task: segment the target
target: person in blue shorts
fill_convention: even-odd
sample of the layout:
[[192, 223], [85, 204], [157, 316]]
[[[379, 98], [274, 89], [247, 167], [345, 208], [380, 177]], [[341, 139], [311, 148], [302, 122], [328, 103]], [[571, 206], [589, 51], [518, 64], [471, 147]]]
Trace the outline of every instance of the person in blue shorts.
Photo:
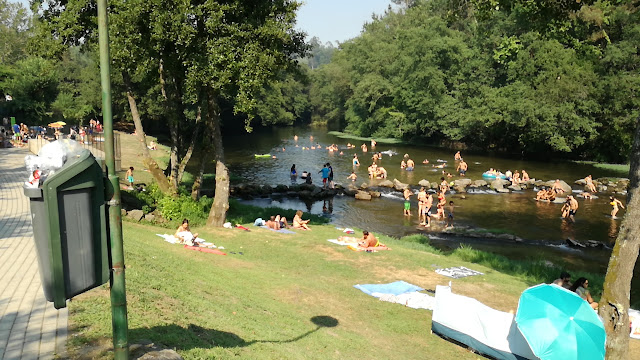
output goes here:
[[134, 168], [132, 167], [131, 167], [127, 170], [126, 174], [127, 180], [129, 183], [130, 188], [133, 189], [134, 178], [133, 175]]

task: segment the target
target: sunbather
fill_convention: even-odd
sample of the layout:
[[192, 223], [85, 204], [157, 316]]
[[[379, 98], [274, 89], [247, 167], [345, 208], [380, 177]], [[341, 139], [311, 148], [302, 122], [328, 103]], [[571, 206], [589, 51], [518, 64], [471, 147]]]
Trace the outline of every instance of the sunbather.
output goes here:
[[289, 225], [286, 218], [279, 215], [275, 215], [277, 216], [272, 216], [269, 218], [271, 219], [266, 222], [266, 226], [270, 228], [275, 230], [279, 230], [283, 228], [289, 228]]
[[301, 210], [298, 210], [295, 215], [293, 221], [293, 228], [298, 229], [306, 230], [310, 230], [309, 226], [306, 224], [310, 221], [308, 220], [302, 220], [301, 217], [303, 213]]
[[365, 230], [364, 232], [363, 230], [363, 236], [358, 242], [358, 246], [361, 248], [367, 249], [376, 248], [385, 248], [386, 250], [386, 245], [380, 243], [378, 239], [371, 233]]
[[195, 240], [199, 234], [197, 233], [194, 234], [190, 231], [188, 219], [185, 218], [182, 223], [177, 229], [174, 235], [180, 242], [180, 243], [185, 244], [191, 246], [198, 246]]

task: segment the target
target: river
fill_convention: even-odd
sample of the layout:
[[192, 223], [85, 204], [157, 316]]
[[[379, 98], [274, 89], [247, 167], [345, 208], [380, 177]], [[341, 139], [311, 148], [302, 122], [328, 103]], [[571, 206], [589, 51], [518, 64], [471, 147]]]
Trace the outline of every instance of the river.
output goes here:
[[[525, 240], [516, 244], [513, 240], [473, 239], [441, 235], [443, 225], [436, 221], [431, 229], [417, 227], [417, 202], [413, 196], [412, 209], [414, 215], [410, 218], [403, 216], [403, 201], [400, 192], [385, 192], [381, 198], [370, 201], [357, 201], [350, 197], [338, 196], [331, 202], [304, 203], [298, 199], [257, 199], [246, 202], [257, 205], [299, 209], [316, 214], [326, 214], [336, 226], [356, 227], [397, 237], [415, 233], [429, 234], [435, 246], [451, 249], [461, 243], [471, 243], [473, 247], [501, 253], [513, 258], [529, 258], [533, 255], [566, 262], [568, 268], [581, 268], [605, 273], [610, 250], [604, 249], [571, 249], [564, 244], [567, 237], [579, 241], [596, 240], [613, 247], [621, 220], [611, 219], [608, 193], [591, 200], [578, 199], [580, 207], [574, 224], [561, 219], [561, 204], [537, 203], [533, 189], [505, 194], [499, 194], [492, 191], [448, 195], [446, 199], [455, 201], [455, 227], [480, 228], [513, 234]], [[362, 141], [356, 142], [356, 149], [347, 149], [347, 143], [354, 141], [327, 134], [326, 130], [310, 128], [276, 128], [270, 131], [227, 137], [225, 141], [225, 152], [231, 173], [256, 184], [290, 184], [289, 170], [294, 163], [299, 173], [306, 171], [313, 173], [314, 184], [321, 184], [319, 172], [325, 162], [330, 162], [334, 170], [336, 182], [345, 185], [352, 182], [346, 178], [354, 170], [359, 178], [354, 184], [370, 183], [366, 169], [371, 163], [372, 152], [363, 153], [360, 147]], [[482, 178], [482, 173], [491, 167], [505, 171], [526, 170], [532, 178], [546, 180], [562, 179], [572, 186], [575, 193], [583, 189], [573, 182], [590, 174], [596, 179], [600, 177], [619, 177], [625, 174], [586, 164], [554, 160], [544, 161], [528, 161], [463, 151], [462, 155], [469, 166], [467, 177], [474, 180]], [[416, 186], [421, 179], [440, 182], [442, 170], [431, 166], [444, 159], [448, 165], [443, 169], [454, 175], [452, 181], [460, 177], [455, 173], [454, 150], [410, 145], [394, 145], [379, 143], [375, 151], [391, 150], [399, 154], [394, 156], [384, 155], [378, 164], [386, 169], [390, 180], [394, 179]], [[401, 170], [400, 163], [405, 153], [417, 163], [414, 171]], [[362, 166], [352, 167], [353, 154], [358, 154]], [[343, 154], [326, 150], [330, 144], [337, 144]], [[253, 154], [273, 154], [276, 158], [256, 158]], [[320, 149], [302, 150], [318, 144]], [[625, 195], [616, 196], [625, 203]], [[430, 164], [422, 164], [423, 159], [428, 159]]]

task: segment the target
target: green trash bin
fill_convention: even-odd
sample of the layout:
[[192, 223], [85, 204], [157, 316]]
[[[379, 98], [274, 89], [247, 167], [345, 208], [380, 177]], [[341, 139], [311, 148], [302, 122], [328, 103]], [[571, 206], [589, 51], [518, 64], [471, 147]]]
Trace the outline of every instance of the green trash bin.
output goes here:
[[66, 307], [66, 300], [109, 281], [109, 271], [107, 239], [107, 221], [105, 198], [104, 175], [100, 166], [88, 149], [67, 160], [63, 167], [47, 178], [40, 188], [24, 188], [25, 195], [29, 197], [36, 250], [45, 299], [54, 302], [54, 307], [58, 309]]

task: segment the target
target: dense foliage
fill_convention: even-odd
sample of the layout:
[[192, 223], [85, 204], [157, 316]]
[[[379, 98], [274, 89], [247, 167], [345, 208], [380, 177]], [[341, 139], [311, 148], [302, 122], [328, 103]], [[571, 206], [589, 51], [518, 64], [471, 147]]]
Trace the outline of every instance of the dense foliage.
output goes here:
[[433, 142], [461, 142], [473, 147], [528, 154], [553, 152], [610, 161], [626, 161], [632, 141], [632, 136], [640, 111], [639, 87], [640, 2], [636, 0], [536, 1], [524, 0], [423, 0], [419, 1], [400, 1], [403, 7], [372, 19], [360, 36], [343, 44], [334, 52], [330, 63], [312, 72], [311, 102], [313, 107], [312, 119], [359, 136], [390, 137], [405, 139], [427, 139]]

